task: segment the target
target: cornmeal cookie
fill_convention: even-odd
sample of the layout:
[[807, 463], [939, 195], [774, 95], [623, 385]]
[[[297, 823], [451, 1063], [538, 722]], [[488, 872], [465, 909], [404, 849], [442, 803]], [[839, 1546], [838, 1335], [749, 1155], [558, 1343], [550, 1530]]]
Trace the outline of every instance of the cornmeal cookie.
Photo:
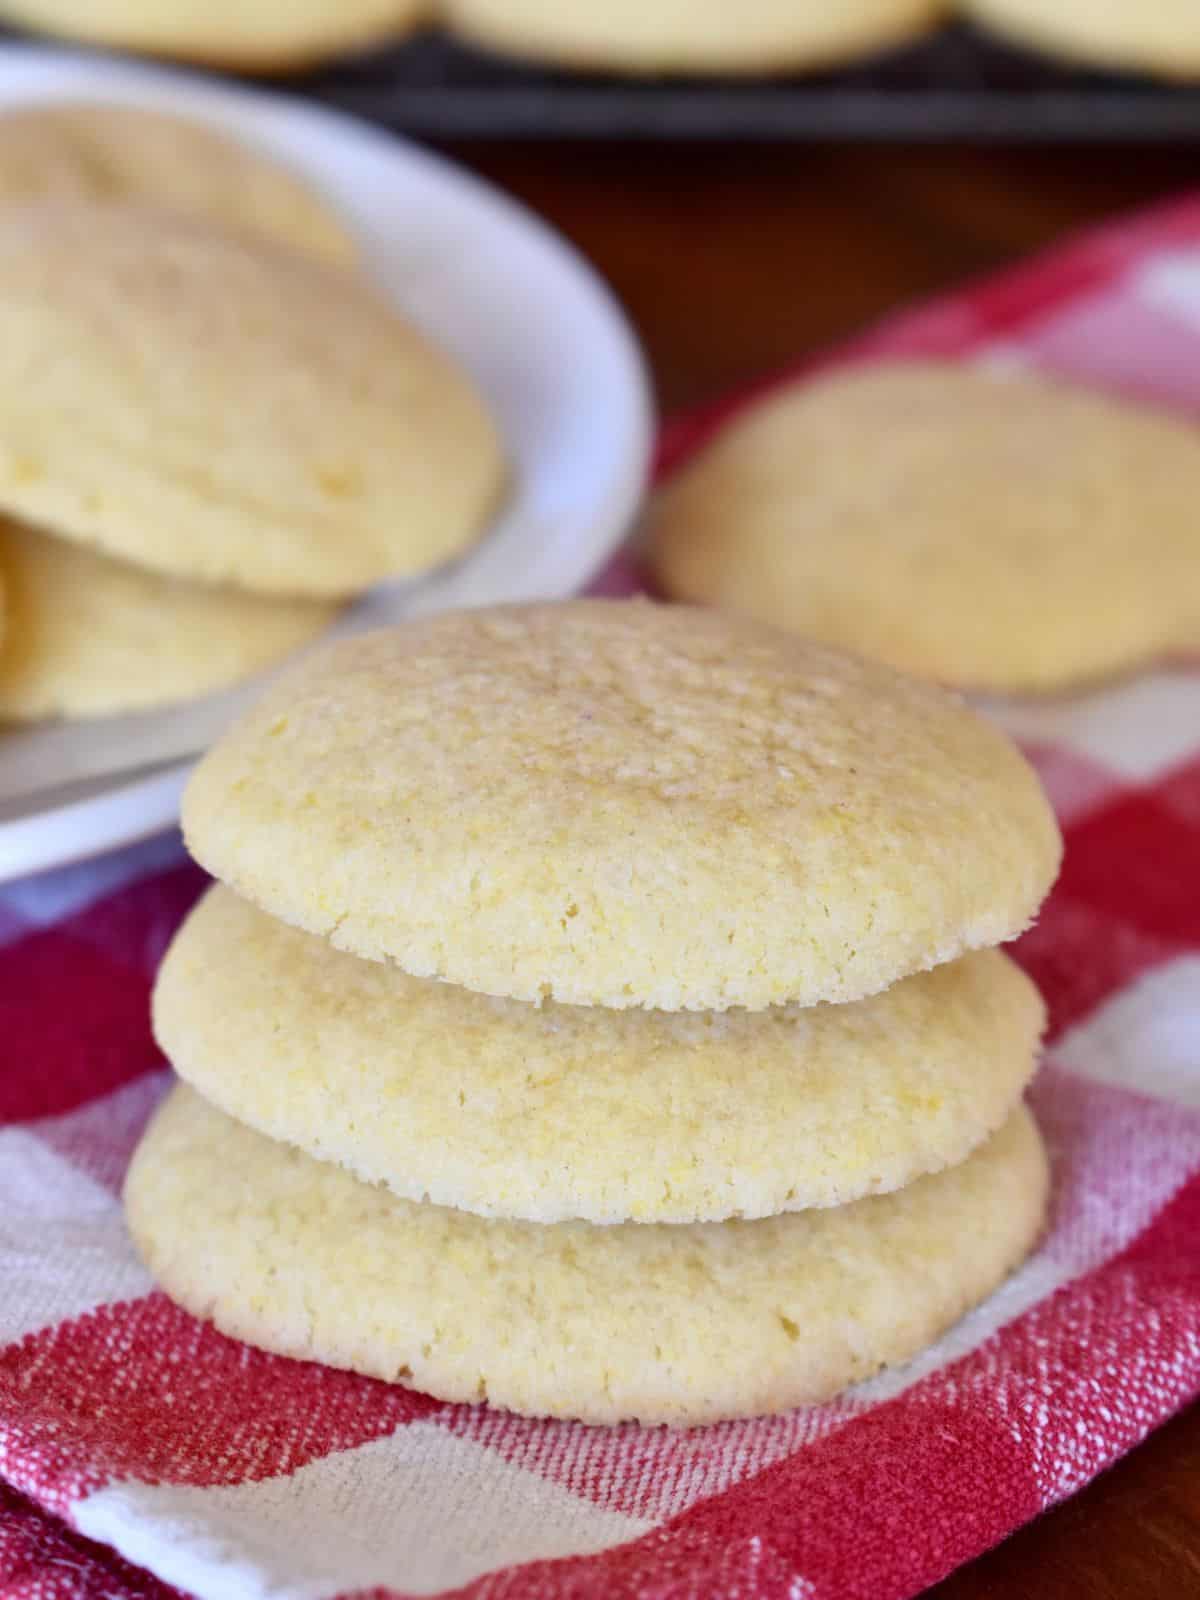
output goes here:
[[403, 37], [424, 21], [429, 10], [428, 0], [169, 0], [0, 0], [0, 19], [37, 31], [120, 50], [180, 59], [239, 70], [268, 73], [296, 71], [319, 62]]
[[820, 0], [748, 0], [735, 7], [716, 0], [606, 0], [563, 4], [558, 0], [444, 0], [442, 11], [449, 26], [467, 38], [504, 53], [567, 64], [645, 74], [664, 72], [768, 72], [840, 62], [906, 41], [930, 29], [946, 12], [945, 0], [846, 0], [833, 6]]
[[976, 21], [1022, 44], [1072, 60], [1119, 69], [1145, 71], [1169, 78], [1194, 78], [1200, 75], [1200, 10], [1193, 0], [1051, 0], [964, 0], [966, 13]]
[[1200, 640], [1200, 430], [1189, 424], [1041, 377], [1000, 375], [963, 366], [914, 364], [861, 367], [785, 389], [734, 422], [659, 494], [647, 527], [651, 559], [664, 590], [681, 599], [714, 603], [960, 687], [1002, 692], [1049, 691], [1114, 674]]
[[228, 686], [276, 662], [320, 634], [336, 615], [333, 605], [308, 600], [280, 600], [172, 580], [0, 520], [0, 573], [6, 598], [7, 625], [0, 654], [0, 719], [29, 720], [58, 716], [83, 717], [147, 709], [193, 698]]
[[16, 516], [168, 575], [286, 594], [345, 595], [384, 577], [421, 572], [461, 551], [476, 539], [500, 492], [504, 469], [495, 427], [467, 377], [355, 277], [258, 241], [214, 232], [187, 219], [122, 206], [49, 203], [0, 212], [0, 506]]
[[114, 202], [139, 201], [186, 213], [216, 226], [260, 235], [326, 260], [351, 263], [356, 248], [332, 207], [298, 174], [204, 124], [129, 106], [53, 101], [0, 113], [0, 205], [52, 199]]
[[327, 647], [286, 675], [200, 762], [182, 807], [189, 849], [206, 868], [268, 912], [358, 955], [512, 999], [679, 1010], [859, 999], [910, 973], [1010, 938], [1029, 922], [1058, 870], [1060, 834], [1036, 777], [1009, 739], [940, 690], [742, 620], [707, 611], [637, 602], [583, 601], [446, 614]]
[[191, 913], [160, 968], [154, 1002], [156, 1036], [179, 1075], [236, 1119], [412, 1199], [541, 1222], [687, 1222], [831, 1205], [898, 1188], [924, 1173], [957, 1163], [1007, 1118], [1032, 1074], [1044, 1011], [1034, 984], [1000, 951], [976, 952], [853, 1005], [700, 1014], [543, 1005], [493, 998], [337, 952], [326, 941], [278, 922], [219, 886]]
[[281, 1354], [347, 1368], [456, 1401], [489, 1400], [515, 1411], [611, 1424], [625, 1419], [691, 1425], [816, 1402], [917, 1352], [995, 1288], [1029, 1250], [1042, 1224], [1047, 1190], [1046, 1156], [1034, 1123], [1022, 1107], [967, 1161], [891, 1194], [846, 1206], [763, 1219], [682, 1226], [513, 1223], [406, 1201], [241, 1126], [180, 1085], [159, 1110], [134, 1157], [124, 1189], [129, 1230], [149, 1270], [172, 1298], [226, 1333]]

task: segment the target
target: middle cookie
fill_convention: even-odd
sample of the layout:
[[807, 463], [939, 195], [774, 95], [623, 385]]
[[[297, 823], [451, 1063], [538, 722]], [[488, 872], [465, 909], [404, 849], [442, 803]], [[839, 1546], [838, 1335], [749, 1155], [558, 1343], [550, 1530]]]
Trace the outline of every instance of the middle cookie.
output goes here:
[[686, 1223], [834, 1205], [889, 1191], [962, 1160], [1007, 1118], [1033, 1071], [1044, 1011], [1035, 986], [1005, 954], [989, 949], [906, 979], [864, 1002], [704, 1014], [532, 1004], [495, 998], [345, 955], [318, 936], [290, 928], [219, 885], [192, 911], [163, 962], [154, 997], [155, 1034], [180, 1076], [233, 1118], [410, 1199], [535, 1221]]

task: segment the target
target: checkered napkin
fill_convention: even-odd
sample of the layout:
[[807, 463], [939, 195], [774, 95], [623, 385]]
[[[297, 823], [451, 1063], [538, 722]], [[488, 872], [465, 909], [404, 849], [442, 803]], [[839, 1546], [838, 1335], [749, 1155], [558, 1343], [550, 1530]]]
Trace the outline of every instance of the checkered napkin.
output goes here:
[[[1086, 698], [1004, 713], [1040, 766], [1068, 833], [1065, 872], [1038, 925], [1017, 948], [1049, 1000], [1053, 1031], [1033, 1098], [1054, 1157], [1050, 1229], [1037, 1253], [996, 1295], [915, 1362], [828, 1405], [686, 1433], [531, 1422], [251, 1351], [189, 1318], [155, 1291], [124, 1236], [117, 1193], [128, 1155], [167, 1078], [146, 1026], [150, 977], [169, 936], [203, 884], [173, 838], [3, 890], [0, 909], [0, 1596], [161, 1598], [172, 1584], [206, 1599], [462, 1594], [489, 1600], [708, 1600], [902, 1600], [1082, 1485], [1200, 1391], [1200, 667], [1177, 666]], [[1200, 198], [1098, 233], [1020, 270], [886, 324], [836, 359], [931, 354], [1045, 366], [1176, 406], [1200, 406]], [[665, 471], [724, 420], [717, 411], [667, 430]], [[603, 586], [620, 592], [631, 575], [614, 568]]]

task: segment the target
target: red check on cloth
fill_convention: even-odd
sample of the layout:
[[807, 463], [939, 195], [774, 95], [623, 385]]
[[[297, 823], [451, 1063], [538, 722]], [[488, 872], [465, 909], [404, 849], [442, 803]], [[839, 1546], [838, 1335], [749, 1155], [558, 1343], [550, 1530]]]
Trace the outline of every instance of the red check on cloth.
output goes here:
[[[999, 711], [1042, 770], [1068, 835], [1063, 878], [1017, 955], [1045, 990], [1053, 1025], [1033, 1100], [1053, 1155], [1050, 1227], [1034, 1256], [995, 1295], [910, 1366], [886, 1373], [828, 1405], [685, 1433], [529, 1421], [258, 1353], [191, 1319], [155, 1291], [123, 1233], [118, 1191], [129, 1152], [168, 1079], [147, 1027], [148, 994], [157, 958], [203, 881], [172, 838], [3, 889], [0, 902], [0, 1594], [39, 1600], [166, 1595], [168, 1584], [207, 1600], [459, 1595], [485, 1600], [904, 1600], [1077, 1489], [1200, 1392], [1200, 664], [1176, 664], [1079, 698]], [[1034, 263], [880, 326], [835, 360], [937, 355], [1042, 367], [1200, 414], [1200, 198], [1095, 233]], [[725, 419], [728, 407], [667, 429], [662, 466], [668, 471]], [[618, 563], [597, 587], [621, 593], [630, 576]]]

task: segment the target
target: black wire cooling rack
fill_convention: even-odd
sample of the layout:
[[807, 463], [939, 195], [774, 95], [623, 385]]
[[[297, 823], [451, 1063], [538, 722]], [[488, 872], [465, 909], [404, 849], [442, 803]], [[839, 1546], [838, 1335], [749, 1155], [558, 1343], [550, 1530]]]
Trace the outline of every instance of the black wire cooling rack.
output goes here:
[[954, 26], [918, 45], [850, 70], [778, 79], [631, 79], [550, 71], [505, 62], [432, 35], [295, 80], [288, 87], [397, 130], [432, 139], [629, 139], [1116, 141], [1200, 138], [1200, 86], [1172, 86], [1134, 77], [1073, 70], [985, 40], [965, 26]]

